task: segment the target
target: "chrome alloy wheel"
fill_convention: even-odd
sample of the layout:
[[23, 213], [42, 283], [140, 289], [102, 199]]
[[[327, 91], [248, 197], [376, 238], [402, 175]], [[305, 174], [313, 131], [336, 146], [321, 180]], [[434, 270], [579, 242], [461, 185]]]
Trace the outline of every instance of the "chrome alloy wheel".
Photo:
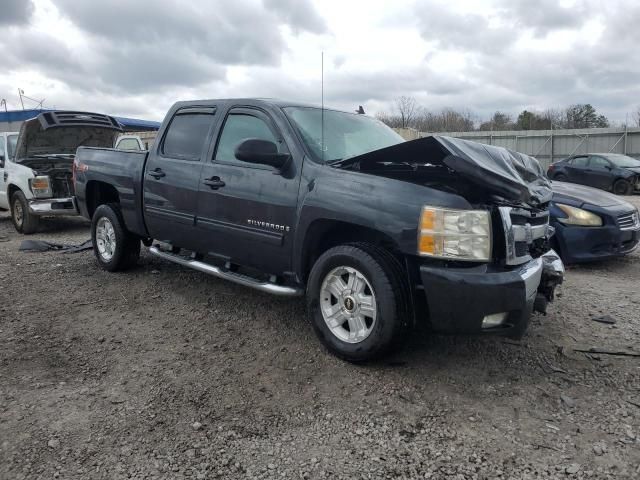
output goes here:
[[361, 272], [351, 267], [342, 266], [332, 269], [326, 276], [320, 290], [320, 306], [323, 317], [331, 332], [342, 341], [349, 343], [360, 343], [370, 335], [376, 323], [377, 311], [375, 294], [369, 282]]
[[108, 262], [112, 259], [116, 249], [116, 240], [114, 228], [110, 220], [105, 217], [101, 217], [98, 221], [96, 227], [96, 243], [100, 257], [106, 262]]
[[24, 219], [24, 214], [21, 202], [20, 201], [16, 199], [14, 202], [13, 207], [13, 211], [15, 222], [17, 225], [21, 227], [23, 223]]

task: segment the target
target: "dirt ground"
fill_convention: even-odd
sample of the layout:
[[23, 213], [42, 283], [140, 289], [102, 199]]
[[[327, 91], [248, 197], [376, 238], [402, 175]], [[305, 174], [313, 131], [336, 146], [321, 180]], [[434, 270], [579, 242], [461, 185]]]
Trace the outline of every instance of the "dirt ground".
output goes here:
[[[527, 336], [520, 342], [499, 338], [414, 335], [404, 349], [385, 361], [359, 367], [345, 363], [324, 352], [306, 321], [303, 302], [275, 298], [152, 258], [145, 252], [137, 269], [115, 275], [99, 270], [91, 251], [77, 254], [18, 252], [23, 237], [15, 232], [6, 214], [0, 214], [0, 479], [77, 478], [233, 478], [333, 478], [356, 479], [402, 478], [507, 479], [546, 478], [640, 478], [640, 357], [589, 354], [574, 351], [591, 347], [640, 352], [640, 252], [610, 262], [569, 268], [559, 297], [546, 317], [536, 316]], [[77, 243], [89, 238], [88, 225], [80, 219], [49, 220], [32, 238]], [[616, 319], [615, 325], [600, 324], [591, 318], [606, 314]]]

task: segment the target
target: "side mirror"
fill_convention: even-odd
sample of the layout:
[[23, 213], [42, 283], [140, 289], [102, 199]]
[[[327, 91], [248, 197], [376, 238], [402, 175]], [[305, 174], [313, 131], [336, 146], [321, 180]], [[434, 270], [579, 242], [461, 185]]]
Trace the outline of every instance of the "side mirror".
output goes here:
[[280, 170], [285, 165], [291, 156], [288, 154], [279, 153], [277, 145], [273, 142], [254, 138], [250, 138], [240, 143], [236, 148], [234, 154], [237, 159], [250, 163], [269, 165]]
[[5, 164], [5, 156], [0, 154], [0, 168], [4, 168]]

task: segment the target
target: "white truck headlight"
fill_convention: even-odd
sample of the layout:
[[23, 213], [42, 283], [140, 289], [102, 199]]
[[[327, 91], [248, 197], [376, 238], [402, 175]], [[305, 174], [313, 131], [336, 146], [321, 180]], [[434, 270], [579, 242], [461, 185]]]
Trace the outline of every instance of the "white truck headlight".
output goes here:
[[47, 198], [52, 196], [52, 190], [50, 184], [50, 180], [48, 176], [38, 176], [29, 179], [29, 185], [34, 197], [39, 198]]
[[556, 205], [568, 216], [565, 218], [558, 218], [558, 221], [566, 225], [589, 226], [602, 226], [603, 222], [601, 217], [591, 212], [564, 204], [556, 203]]
[[454, 260], [488, 262], [491, 257], [491, 220], [489, 211], [483, 210], [457, 210], [428, 206], [423, 206], [418, 233], [418, 255]]

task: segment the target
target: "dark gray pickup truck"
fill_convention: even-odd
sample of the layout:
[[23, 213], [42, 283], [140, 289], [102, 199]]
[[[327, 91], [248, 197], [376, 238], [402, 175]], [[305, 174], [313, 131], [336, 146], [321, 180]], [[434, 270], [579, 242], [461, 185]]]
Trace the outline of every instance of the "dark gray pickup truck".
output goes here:
[[75, 190], [80, 214], [92, 220], [92, 238], [97, 261], [110, 272], [135, 265], [143, 242], [155, 256], [272, 294], [290, 296], [306, 294], [311, 324], [328, 350], [349, 361], [365, 361], [386, 352], [416, 323], [425, 321], [435, 331], [457, 333], [497, 333], [518, 336], [526, 330], [533, 309], [544, 311], [563, 275], [563, 265], [548, 245], [550, 234], [548, 205], [553, 192], [537, 160], [505, 149], [437, 136], [406, 142], [389, 128], [371, 117], [287, 102], [253, 99], [178, 102], [170, 109], [150, 152], [130, 152], [99, 148], [79, 148], [74, 163]]

